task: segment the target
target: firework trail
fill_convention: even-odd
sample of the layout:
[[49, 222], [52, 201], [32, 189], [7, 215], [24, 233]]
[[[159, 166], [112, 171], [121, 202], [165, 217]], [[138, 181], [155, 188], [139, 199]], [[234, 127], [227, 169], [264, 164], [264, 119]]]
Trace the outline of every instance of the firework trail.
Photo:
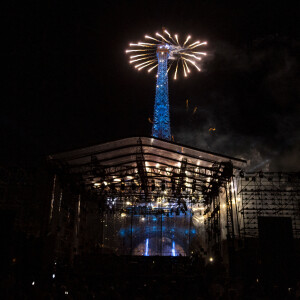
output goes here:
[[156, 54], [158, 46], [164, 45], [165, 48], [169, 50], [168, 63], [168, 72], [173, 72], [173, 77], [176, 81], [179, 72], [182, 72], [183, 76], [186, 77], [192, 73], [191, 69], [195, 68], [197, 71], [201, 71], [199, 64], [203, 56], [205, 56], [207, 52], [198, 52], [197, 48], [207, 44], [207, 42], [196, 41], [192, 41], [191, 36], [187, 36], [183, 43], [180, 40], [179, 36], [175, 33], [174, 38], [166, 29], [161, 33], [157, 32], [153, 38], [153, 36], [145, 35], [144, 40], [136, 43], [129, 43], [130, 49], [125, 51], [130, 55], [130, 59], [129, 63], [134, 64], [134, 67], [139, 70], [146, 69], [149, 73], [157, 67], [159, 62]]

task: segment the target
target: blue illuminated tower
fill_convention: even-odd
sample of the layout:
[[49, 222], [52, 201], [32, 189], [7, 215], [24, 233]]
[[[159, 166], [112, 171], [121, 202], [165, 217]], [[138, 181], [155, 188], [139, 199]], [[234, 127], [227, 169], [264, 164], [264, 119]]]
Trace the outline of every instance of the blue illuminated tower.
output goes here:
[[154, 115], [152, 131], [152, 136], [158, 138], [168, 140], [172, 139], [171, 138], [170, 117], [169, 112], [168, 85], [168, 62], [170, 50], [170, 46], [167, 44], [162, 44], [157, 47], [157, 51], [156, 53], [158, 61], [157, 81], [156, 86], [156, 90], [154, 110]]
[[177, 78], [178, 69], [182, 68], [184, 77], [187, 77], [190, 72], [190, 67], [195, 67], [199, 72], [200, 70], [198, 63], [201, 59], [201, 56], [207, 54], [204, 52], [199, 52], [195, 49], [202, 45], [206, 45], [208, 43], [199, 41], [193, 42], [190, 41], [191, 37], [189, 34], [183, 43], [179, 42], [179, 37], [176, 33], [173, 38], [171, 34], [165, 29], [163, 29], [163, 34], [156, 32], [156, 37], [145, 35], [146, 42], [129, 43], [129, 46], [134, 48], [124, 51], [131, 54], [129, 63], [134, 63], [137, 70], [147, 69], [149, 73], [157, 67], [157, 75], [156, 90], [153, 121], [152, 132], [152, 136], [158, 138], [166, 140], [171, 140], [171, 134], [169, 108], [168, 89], [168, 73], [172, 65], [175, 67], [174, 80], [178, 79]]

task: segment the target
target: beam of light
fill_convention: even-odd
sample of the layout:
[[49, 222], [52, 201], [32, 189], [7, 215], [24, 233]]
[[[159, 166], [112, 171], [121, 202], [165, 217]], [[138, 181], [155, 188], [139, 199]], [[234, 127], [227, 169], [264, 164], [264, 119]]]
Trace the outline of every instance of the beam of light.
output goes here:
[[189, 40], [191, 38], [190, 34], [185, 41], [183, 45], [184, 47], [185, 45]]
[[171, 43], [161, 35], [158, 33], [155, 34], [160, 37], [165, 41], [168, 43]]
[[154, 46], [157, 44], [150, 43], [138, 42], [138, 45], [147, 45]]
[[186, 55], [197, 59], [197, 60], [201, 60], [201, 57], [198, 57], [195, 55], [187, 53], [183, 52], [185, 53], [182, 53], [182, 55]]
[[196, 45], [192, 47], [189, 48], [192, 49], [193, 49], [202, 45], [206, 45], [207, 43], [208, 42], [203, 42], [201, 43]]
[[179, 44], [178, 35], [176, 34], [175, 33], [175, 38], [179, 46]]
[[139, 71], [143, 69], [156, 63], [156, 61], [151, 61], [153, 62], [150, 62], [141, 67], [138, 68]]
[[201, 70], [194, 61], [191, 60], [183, 57], [183, 59], [189, 62], [194, 65], [197, 69], [198, 71], [202, 71]]
[[178, 64], [179, 60], [177, 60], [177, 62], [174, 76], [174, 80], [178, 79], [177, 78], [177, 76]]
[[145, 244], [145, 256], [149, 256], [148, 251], [149, 253], [149, 240], [147, 237]]
[[169, 36], [170, 39], [171, 37], [170, 33], [166, 30], [163, 31]]
[[127, 50], [125, 51], [126, 53], [133, 52], [145, 51], [149, 51], [150, 50], [142, 49], [136, 49], [134, 50]]
[[146, 54], [142, 54], [131, 56], [130, 55], [130, 59], [136, 58], [137, 57], [146, 56], [153, 55], [153, 53], [144, 53]]
[[175, 241], [173, 241], [172, 244], [172, 256], [176, 256], [175, 247]]
[[190, 48], [195, 45], [200, 44], [200, 41], [197, 41], [187, 46], [187, 48]]
[[139, 71], [146, 67], [155, 63], [157, 61], [155, 60], [153, 61], [148, 63], [138, 68], [138, 72]]
[[149, 73], [155, 68], [159, 65], [157, 63], [156, 65], [152, 67], [149, 69], [148, 70]]
[[[147, 60], [151, 58], [151, 55], [150, 57], [146, 56], [148, 57], [144, 57], [129, 61], [130, 64], [134, 62], [143, 60], [147, 59]], [[153, 57], [155, 57], [154, 54]]]
[[163, 31], [167, 34], [168, 34], [169, 38], [175, 43], [176, 43], [173, 38], [171, 34], [166, 30]]
[[251, 168], [252, 169], [248, 171], [250, 172], [254, 172], [256, 169], [260, 168], [270, 161], [270, 159], [265, 159], [265, 160], [255, 166]]
[[190, 73], [190, 69], [189, 69], [187, 64], [185, 60], [184, 62], [185, 66], [188, 73]]
[[150, 60], [139, 64], [134, 67], [137, 68], [138, 68], [144, 65], [145, 64], [147, 64], [149, 62], [156, 61], [156, 59], [152, 59], [154, 60]]
[[206, 56], [208, 54], [205, 52], [196, 52], [192, 51], [192, 53]]
[[158, 42], [160, 42], [160, 41], [150, 36], [146, 35], [145, 34], [145, 38], [154, 40]]
[[[155, 47], [155, 44], [150, 44], [149, 45], [145, 43], [138, 42], [137, 44], [131, 43], [128, 45], [132, 47], [132, 46], [143, 47], [148, 48], [152, 48], [153, 46], [154, 45]], [[152, 46], [149, 46], [150, 45]]]

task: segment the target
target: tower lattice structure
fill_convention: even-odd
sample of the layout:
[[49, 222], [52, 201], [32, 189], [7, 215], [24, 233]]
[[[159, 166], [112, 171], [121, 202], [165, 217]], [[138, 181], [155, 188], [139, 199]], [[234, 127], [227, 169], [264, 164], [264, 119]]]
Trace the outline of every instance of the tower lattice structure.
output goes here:
[[168, 69], [169, 49], [169, 45], [163, 44], [158, 46], [157, 50], [158, 66], [157, 77], [156, 90], [154, 110], [154, 115], [152, 131], [152, 136], [158, 138], [168, 140], [172, 139], [171, 138], [170, 117], [169, 110], [168, 83]]

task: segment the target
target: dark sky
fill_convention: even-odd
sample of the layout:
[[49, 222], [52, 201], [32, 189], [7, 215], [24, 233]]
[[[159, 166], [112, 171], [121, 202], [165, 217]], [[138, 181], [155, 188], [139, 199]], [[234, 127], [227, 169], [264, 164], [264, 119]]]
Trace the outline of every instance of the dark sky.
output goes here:
[[[202, 65], [203, 72], [194, 74], [189, 79], [170, 80], [169, 89], [172, 132], [177, 142], [250, 160], [250, 169], [299, 170], [300, 136], [299, 116], [300, 110], [299, 98], [300, 94], [299, 63], [300, 42], [299, 31], [299, 5], [288, 1], [230, 1], [230, 5], [222, 1], [158, 1], [137, 1], [100, 1], [92, 6], [86, 1], [8, 1], [2, 12], [3, 29], [1, 56], [4, 63], [4, 76], [0, 115], [1, 153], [1, 164], [6, 162], [31, 164], [48, 154], [87, 146], [130, 136], [149, 136], [152, 129], [147, 117], [152, 117], [155, 92], [155, 77], [145, 72], [137, 72], [129, 63], [125, 53], [128, 43], [140, 40], [146, 33], [151, 34], [165, 27], [172, 33], [190, 34], [195, 38], [208, 41], [208, 55]], [[185, 105], [185, 99], [189, 99], [189, 111]], [[198, 107], [196, 113], [192, 114], [194, 106]], [[217, 128], [212, 133], [208, 128]]]

